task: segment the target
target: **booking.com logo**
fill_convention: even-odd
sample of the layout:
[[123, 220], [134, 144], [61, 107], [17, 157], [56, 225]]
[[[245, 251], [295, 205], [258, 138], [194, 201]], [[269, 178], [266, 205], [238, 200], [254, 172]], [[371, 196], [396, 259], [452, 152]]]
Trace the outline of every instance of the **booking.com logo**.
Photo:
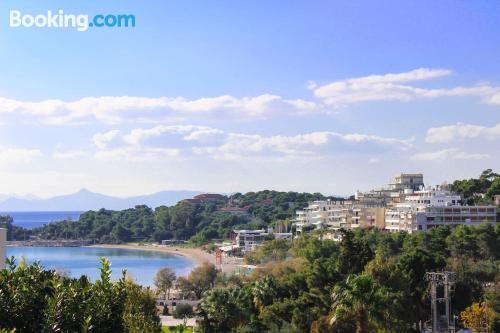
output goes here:
[[11, 10], [10, 15], [9, 26], [13, 28], [18, 28], [22, 27], [27, 28], [70, 28], [75, 29], [80, 32], [84, 32], [89, 30], [89, 28], [133, 28], [136, 24], [136, 19], [135, 15], [127, 14], [114, 15], [112, 14], [98, 14], [91, 17], [86, 14], [67, 14], [62, 10], [58, 10], [57, 12], [47, 11], [47, 13], [34, 15], [21, 13], [19, 10]]

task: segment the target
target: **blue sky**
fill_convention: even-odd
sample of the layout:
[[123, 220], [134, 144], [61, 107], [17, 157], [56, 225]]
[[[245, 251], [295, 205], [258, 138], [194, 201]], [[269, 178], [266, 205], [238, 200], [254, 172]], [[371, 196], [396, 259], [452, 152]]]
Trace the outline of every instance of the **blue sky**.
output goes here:
[[[100, 192], [123, 196], [169, 189], [189, 189], [226, 192], [271, 189], [347, 194], [387, 183], [399, 171], [424, 171], [428, 184], [477, 175], [482, 169], [500, 167], [500, 3], [489, 1], [120, 1], [65, 1], [3, 0], [0, 4], [0, 175], [3, 192], [44, 196], [71, 192], [83, 187]], [[9, 11], [13, 10], [32, 15], [61, 9], [73, 14], [135, 14], [138, 25], [132, 29], [92, 29], [84, 33], [66, 29], [9, 28]]]

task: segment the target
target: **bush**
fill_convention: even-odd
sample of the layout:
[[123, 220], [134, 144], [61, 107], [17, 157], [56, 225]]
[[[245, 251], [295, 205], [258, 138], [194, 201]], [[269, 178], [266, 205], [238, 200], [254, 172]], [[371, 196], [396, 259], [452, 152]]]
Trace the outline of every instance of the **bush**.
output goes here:
[[183, 319], [192, 317], [194, 314], [193, 308], [191, 305], [187, 304], [178, 304], [173, 312], [173, 317], [177, 319]]

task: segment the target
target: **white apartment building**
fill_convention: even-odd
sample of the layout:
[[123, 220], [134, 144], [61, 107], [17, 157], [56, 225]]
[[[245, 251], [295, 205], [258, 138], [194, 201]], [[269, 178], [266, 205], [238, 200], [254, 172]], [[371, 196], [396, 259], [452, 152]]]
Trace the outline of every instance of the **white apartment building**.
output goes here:
[[495, 206], [456, 206], [452, 207], [429, 207], [423, 212], [417, 213], [417, 230], [427, 230], [442, 225], [457, 225], [461, 224], [472, 225], [478, 225], [482, 223], [487, 223], [496, 224], [497, 211]]
[[243, 253], [252, 251], [261, 245], [267, 236], [273, 236], [277, 239], [292, 239], [292, 233], [274, 233], [272, 228], [269, 228], [267, 231], [262, 229], [258, 230], [233, 230], [231, 237], [233, 244], [230, 250], [240, 249]]
[[321, 200], [309, 203], [308, 207], [296, 212], [296, 217], [294, 223], [298, 232], [302, 232], [304, 227], [311, 227], [318, 230], [323, 229], [339, 229], [346, 226], [348, 222], [348, 212], [350, 208], [350, 202], [344, 201]]
[[[464, 224], [473, 225], [485, 222], [496, 223], [497, 215], [497, 210], [495, 206], [462, 206], [460, 196], [439, 187], [424, 187], [423, 175], [419, 173], [401, 173], [395, 177], [394, 181], [386, 188], [364, 192], [355, 192], [354, 201], [334, 201], [328, 200], [311, 202], [305, 209], [296, 212], [296, 217], [294, 224], [298, 233], [302, 233], [306, 226], [317, 230], [326, 229], [335, 231], [342, 228], [351, 229], [362, 227], [383, 229], [392, 232], [404, 231], [409, 232], [424, 231], [440, 225], [453, 225]], [[498, 196], [495, 200], [500, 200]]]
[[294, 222], [298, 233], [302, 232], [304, 227], [309, 227], [318, 230], [325, 229], [330, 230], [349, 229], [361, 227], [379, 227], [383, 226], [384, 212], [384, 207], [373, 207], [362, 204], [353, 203], [352, 201], [339, 201], [325, 200], [312, 202], [304, 209], [296, 212], [296, 218]]
[[462, 224], [475, 225], [485, 222], [496, 223], [496, 207], [492, 206], [461, 206], [461, 196], [452, 194], [448, 191], [437, 188], [428, 188], [413, 192], [407, 191], [404, 202], [397, 204], [393, 207], [387, 209], [385, 215], [385, 229], [391, 232], [403, 231], [407, 232], [424, 231], [440, 225], [455, 225]]

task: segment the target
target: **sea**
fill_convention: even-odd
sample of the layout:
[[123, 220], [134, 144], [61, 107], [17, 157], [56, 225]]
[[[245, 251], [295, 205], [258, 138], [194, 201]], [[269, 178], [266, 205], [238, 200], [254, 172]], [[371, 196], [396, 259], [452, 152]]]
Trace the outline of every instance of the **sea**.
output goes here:
[[47, 212], [0, 212], [2, 216], [8, 215], [12, 217], [14, 225], [15, 225], [29, 229], [32, 229], [37, 227], [41, 227], [52, 222], [72, 219], [74, 222], [78, 220], [82, 212], [72, 211], [49, 211]]
[[195, 265], [195, 262], [185, 257], [179, 255], [161, 252], [142, 250], [107, 248], [79, 247], [7, 247], [7, 257], [14, 256], [18, 262], [23, 257], [27, 263], [40, 262], [45, 268], [58, 270], [73, 277], [78, 278], [83, 275], [86, 275], [93, 281], [99, 278], [100, 257], [105, 257], [109, 259], [111, 263], [112, 274], [111, 277], [116, 280], [121, 277], [123, 268], [127, 270], [127, 275], [139, 284], [143, 286], [153, 286], [154, 277], [159, 269], [165, 267], [169, 267], [173, 269], [177, 276], [187, 275]]
[[[179, 277], [188, 274], [195, 265], [194, 261], [179, 255], [167, 253], [142, 250], [83, 247], [7, 247], [7, 257], [14, 256], [18, 262], [23, 257], [28, 263], [39, 262], [46, 268], [59, 270], [76, 278], [86, 274], [93, 281], [99, 278], [100, 256], [110, 259], [113, 279], [120, 279], [123, 269], [127, 269], [127, 274], [139, 284], [145, 286], [152, 286], [155, 274], [160, 268], [169, 267], [173, 269]], [[15, 225], [30, 229], [42, 226], [52, 222], [70, 219], [74, 221], [79, 219], [81, 212], [69, 211], [56, 211], [52, 212], [0, 212], [0, 215], [8, 215], [12, 217]]]

